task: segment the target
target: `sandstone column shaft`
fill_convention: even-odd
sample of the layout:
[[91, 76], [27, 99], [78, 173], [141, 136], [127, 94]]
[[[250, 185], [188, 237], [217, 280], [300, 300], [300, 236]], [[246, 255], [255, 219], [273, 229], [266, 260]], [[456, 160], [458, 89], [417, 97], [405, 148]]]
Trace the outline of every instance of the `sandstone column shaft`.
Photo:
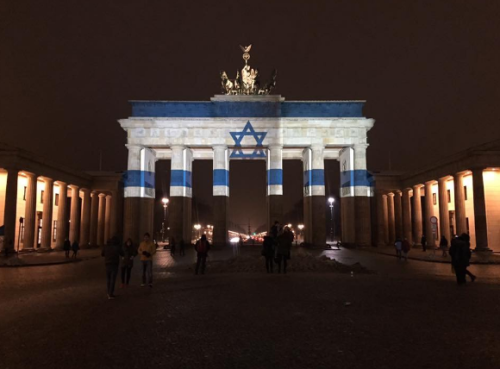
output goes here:
[[395, 219], [395, 230], [396, 238], [400, 239], [402, 240], [404, 236], [403, 233], [403, 228], [402, 207], [402, 196], [401, 192], [397, 191], [396, 190], [394, 197]]
[[68, 226], [67, 217], [67, 184], [65, 183], [59, 182], [59, 191], [58, 214], [57, 224], [56, 241], [56, 249], [61, 250], [63, 249], [64, 241], [68, 237], [67, 233], [67, 224]]
[[376, 200], [377, 200], [377, 218], [378, 228], [377, 233], [378, 237], [378, 245], [380, 246], [387, 245], [388, 241], [388, 234], [387, 211], [387, 204], [386, 195], [382, 192], [378, 192]]
[[34, 249], [35, 237], [36, 210], [37, 190], [37, 175], [30, 173], [26, 173], [27, 181], [25, 207], [24, 230], [24, 236], [23, 249]]
[[214, 245], [219, 246], [225, 246], [228, 242], [228, 223], [227, 216], [229, 201], [229, 151], [226, 146], [214, 146], [213, 149], [214, 154], [213, 165], [213, 192], [214, 218], [213, 241]]
[[81, 218], [80, 231], [80, 247], [86, 247], [89, 245], [90, 237], [91, 212], [91, 199], [90, 190], [86, 189], [82, 189], [82, 195], [83, 193], [82, 200]]
[[52, 242], [53, 222], [53, 205], [54, 201], [53, 190], [53, 180], [49, 178], [44, 178], [45, 188], [44, 186], [43, 203], [42, 223], [41, 246], [42, 249], [51, 249]]
[[485, 188], [484, 190], [483, 168], [472, 169], [473, 181], [474, 219], [475, 228], [476, 246], [475, 251], [491, 251], [488, 246], [488, 235], [486, 211]]
[[409, 243], [416, 242], [416, 240], [413, 240], [412, 233], [412, 227], [411, 204], [411, 198], [410, 193], [411, 189], [404, 189], [402, 195], [403, 229], [403, 237], [407, 239]]
[[97, 235], [98, 231], [98, 218], [99, 200], [98, 193], [92, 191], [91, 196], [91, 205], [90, 228], [90, 246], [94, 246], [98, 245]]
[[395, 243], [395, 222], [394, 201], [394, 194], [390, 193], [387, 197], [388, 220], [388, 224], [389, 228], [388, 227], [389, 235], [389, 244], [392, 245]]
[[7, 177], [5, 201], [4, 216], [4, 247], [6, 247], [12, 251], [15, 250], [16, 245], [14, 244], [15, 240], [16, 231], [18, 231], [16, 224], [17, 224], [17, 212], [16, 214], [17, 206], [18, 178], [18, 169], [7, 169]]
[[456, 233], [459, 235], [467, 232], [466, 215], [465, 204], [465, 200], [463, 180], [463, 173], [458, 173], [454, 175], [454, 189], [455, 207], [455, 211]]
[[112, 202], [112, 198], [111, 194], [106, 196], [105, 218], [104, 239], [106, 243], [112, 236], [110, 231], [111, 229], [111, 216]]
[[413, 187], [413, 218], [412, 216], [413, 222], [413, 241], [416, 245], [421, 243], [421, 238], [423, 234], [422, 228], [422, 217], [421, 194], [421, 185], [417, 185]]
[[79, 205], [80, 205], [79, 200], [79, 187], [75, 186], [70, 186], [71, 190], [71, 199], [70, 222], [70, 226], [69, 239], [71, 243], [79, 240], [80, 221], [81, 211]]
[[370, 181], [367, 169], [366, 156], [367, 144], [358, 144], [354, 146], [354, 176], [355, 216], [355, 236], [356, 244], [360, 246], [368, 246], [372, 244], [371, 235], [371, 200], [372, 185]]
[[284, 223], [283, 216], [283, 171], [282, 150], [282, 146], [278, 145], [271, 145], [268, 150], [267, 165], [267, 222], [267, 227], [268, 231], [277, 219], [280, 223]]
[[100, 246], [104, 245], [106, 240], [104, 239], [105, 237], [105, 221], [106, 199], [106, 195], [104, 194], [99, 194], [98, 196], [99, 200], [98, 213], [98, 217], [97, 238], [97, 244]]
[[434, 237], [431, 219], [434, 215], [433, 201], [432, 190], [432, 182], [425, 182], [425, 207], [426, 211], [425, 222], [425, 233], [428, 246], [432, 248], [436, 246], [435, 238]]
[[451, 241], [450, 229], [449, 210], [448, 201], [447, 178], [445, 177], [439, 179], [438, 183], [439, 205], [439, 214], [440, 220], [439, 218], [440, 232], [441, 236], [443, 236], [447, 239], [449, 244]]

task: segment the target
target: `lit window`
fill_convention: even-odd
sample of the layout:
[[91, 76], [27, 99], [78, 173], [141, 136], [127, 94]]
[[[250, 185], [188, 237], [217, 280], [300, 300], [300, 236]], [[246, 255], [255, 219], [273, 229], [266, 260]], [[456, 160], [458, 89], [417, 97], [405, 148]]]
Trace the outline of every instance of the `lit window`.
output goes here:
[[437, 205], [437, 200], [436, 193], [433, 193], [432, 196], [433, 205]]
[[27, 188], [25, 185], [24, 187], [23, 200], [26, 201], [26, 196]]
[[54, 243], [56, 241], [57, 229], [57, 221], [53, 221], [53, 239]]
[[42, 190], [41, 193], [40, 203], [43, 204], [44, 192], [44, 190]]
[[57, 206], [58, 206], [59, 202], [59, 195], [57, 192], [55, 195], [55, 200], [54, 205]]
[[451, 191], [449, 188], [447, 191], [448, 203], [451, 203]]
[[467, 186], [464, 186], [464, 199], [467, 200], [468, 200], [468, 197]]

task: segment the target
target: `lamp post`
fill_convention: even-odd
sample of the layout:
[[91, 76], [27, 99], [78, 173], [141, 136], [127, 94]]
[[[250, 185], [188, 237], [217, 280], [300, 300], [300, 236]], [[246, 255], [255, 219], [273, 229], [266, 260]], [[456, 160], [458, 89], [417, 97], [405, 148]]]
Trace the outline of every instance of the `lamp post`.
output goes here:
[[163, 199], [162, 197], [162, 201], [164, 212], [164, 214], [162, 226], [162, 239], [164, 243], [165, 241], [165, 235], [167, 227], [166, 223], [167, 217], [167, 211], [169, 200], [168, 198], [164, 197]]
[[330, 231], [331, 239], [332, 243], [334, 240], [334, 226], [333, 213], [333, 209], [335, 200], [333, 197], [329, 197], [328, 200], [330, 209], [331, 217], [331, 227]]

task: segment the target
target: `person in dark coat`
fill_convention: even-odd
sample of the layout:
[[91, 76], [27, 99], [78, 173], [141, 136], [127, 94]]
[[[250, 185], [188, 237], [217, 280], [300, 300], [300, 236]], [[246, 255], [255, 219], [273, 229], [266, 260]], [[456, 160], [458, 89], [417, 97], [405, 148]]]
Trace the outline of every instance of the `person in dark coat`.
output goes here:
[[80, 248], [79, 245], [79, 243], [75, 240], [71, 246], [72, 252], [73, 250], [72, 258], [76, 258], [77, 256], [77, 254]]
[[71, 257], [69, 255], [71, 248], [71, 244], [68, 238], [66, 238], [63, 245], [63, 249], [65, 252], [65, 257], [67, 258]]
[[205, 274], [206, 260], [207, 256], [210, 249], [210, 244], [207, 239], [206, 235], [202, 235], [201, 239], [196, 242], [195, 246], [195, 250], [197, 253], [197, 261], [196, 265], [195, 274], [197, 275], [201, 266], [201, 274]]
[[262, 254], [265, 258], [266, 268], [267, 273], [273, 273], [273, 267], [275, 251], [275, 242], [272, 238], [271, 236], [265, 236], [264, 238], [263, 245]]
[[118, 272], [120, 260], [124, 255], [120, 242], [116, 237], [111, 238], [103, 248], [101, 254], [105, 259], [106, 272], [107, 282], [107, 293], [108, 299], [114, 299], [115, 297], [114, 293], [115, 283]]
[[138, 253], [131, 239], [129, 237], [122, 248], [123, 252], [122, 262], [121, 267], [121, 286], [122, 288], [126, 286], [128, 287], [135, 257]]
[[427, 243], [426, 236], [424, 235], [422, 235], [421, 240], [422, 250], [425, 252], [427, 248]]
[[448, 241], [444, 235], [442, 236], [441, 237], [439, 246], [442, 251], [442, 256], [445, 257], [447, 256], [448, 242]]
[[457, 282], [460, 285], [466, 283], [466, 275], [468, 274], [473, 282], [476, 278], [473, 274], [468, 271], [467, 268], [470, 264], [471, 250], [470, 251], [469, 236], [466, 234], [462, 234], [461, 236], [452, 240], [450, 250], [449, 248], [449, 253], [452, 259], [452, 264], [455, 271]]
[[275, 240], [276, 240], [279, 234], [280, 230], [280, 226], [279, 221], [276, 220], [271, 228], [270, 232], [270, 236]]
[[176, 247], [176, 242], [174, 237], [172, 237], [170, 241], [170, 252], [171, 256], [174, 256], [175, 255]]
[[292, 243], [294, 239], [294, 235], [288, 227], [285, 227], [282, 233], [279, 234], [277, 238], [276, 255], [276, 260], [278, 264], [278, 273], [281, 273], [281, 266], [283, 263], [283, 271], [285, 275], [287, 272], [287, 262], [290, 258], [291, 249]]

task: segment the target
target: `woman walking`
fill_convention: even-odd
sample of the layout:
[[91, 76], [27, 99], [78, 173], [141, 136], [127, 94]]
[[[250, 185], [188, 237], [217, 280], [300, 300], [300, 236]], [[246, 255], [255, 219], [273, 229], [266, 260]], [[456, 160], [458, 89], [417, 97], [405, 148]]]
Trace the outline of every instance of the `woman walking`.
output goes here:
[[274, 254], [275, 252], [275, 243], [271, 236], [265, 236], [264, 238], [263, 245], [262, 254], [265, 258], [265, 262], [266, 268], [267, 273], [273, 273]]
[[71, 246], [72, 252], [73, 250], [72, 257], [72, 258], [76, 258], [77, 256], [77, 254], [80, 248], [79, 249], [79, 245], [77, 241], [75, 240]]
[[283, 273], [286, 274], [287, 272], [287, 262], [290, 258], [291, 245], [294, 239], [294, 235], [288, 227], [285, 227], [282, 233], [277, 238], [278, 243], [276, 249], [276, 257], [278, 265], [278, 273], [281, 273], [281, 266], [283, 262]]
[[445, 236], [441, 236], [440, 245], [439, 244], [441, 251], [442, 249], [442, 255], [443, 257], [447, 257], [448, 241]]
[[133, 244], [131, 239], [129, 237], [123, 246], [123, 253], [121, 269], [121, 287], [128, 287], [133, 266], [133, 262], [136, 255], [137, 255], [137, 251]]
[[63, 245], [63, 249], [65, 253], [65, 257], [68, 258], [70, 257], [71, 244], [68, 238], [66, 238]]

